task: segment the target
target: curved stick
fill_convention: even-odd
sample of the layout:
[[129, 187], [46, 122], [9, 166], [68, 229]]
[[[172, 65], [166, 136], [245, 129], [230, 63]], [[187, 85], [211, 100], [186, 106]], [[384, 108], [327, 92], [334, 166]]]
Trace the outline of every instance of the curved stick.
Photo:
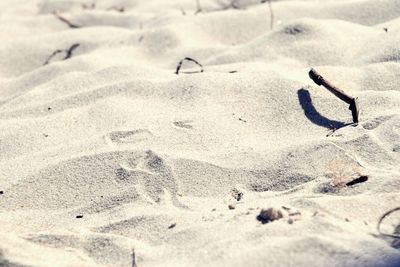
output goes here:
[[191, 61], [198, 65], [199, 67], [200, 65], [201, 71], [199, 72], [204, 72], [203, 66], [197, 61], [191, 58], [187, 57], [186, 57], [180, 61], [176, 69], [175, 74], [177, 74], [178, 75], [182, 65], [185, 60], [187, 61]]
[[51, 59], [58, 54], [64, 52], [66, 53], [66, 56], [61, 60], [65, 60], [71, 58], [74, 50], [81, 44], [77, 43], [75, 44], [73, 44], [70, 48], [63, 50], [57, 49], [59, 50], [54, 51], [48, 58], [45, 62], [44, 65], [45, 65], [49, 64]]
[[357, 98], [350, 96], [340, 89], [331, 84], [331, 83], [323, 78], [316, 70], [312, 69], [309, 72], [309, 76], [316, 84], [320, 86], [322, 85], [338, 98], [350, 105], [349, 108], [352, 112], [353, 122], [358, 124], [359, 120], [359, 109], [358, 105]]
[[388, 234], [382, 232], [380, 228], [381, 224], [385, 217], [386, 217], [392, 213], [396, 211], [400, 211], [400, 206], [389, 211], [382, 215], [378, 222], [377, 226], [377, 230], [379, 233], [380, 234], [384, 236], [400, 239], [400, 235]]

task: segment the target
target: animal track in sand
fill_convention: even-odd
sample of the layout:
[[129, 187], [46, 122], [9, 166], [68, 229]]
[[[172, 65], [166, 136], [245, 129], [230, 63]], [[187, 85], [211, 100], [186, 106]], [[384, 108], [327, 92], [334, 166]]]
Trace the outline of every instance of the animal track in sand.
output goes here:
[[193, 129], [193, 126], [190, 124], [194, 122], [191, 120], [185, 120], [183, 121], [176, 121], [172, 123], [177, 127], [187, 129]]
[[114, 131], [107, 134], [106, 137], [113, 143], [119, 144], [130, 143], [135, 143], [143, 141], [148, 140], [153, 137], [153, 135], [149, 130], [145, 129], [137, 129], [139, 130], [123, 131]]

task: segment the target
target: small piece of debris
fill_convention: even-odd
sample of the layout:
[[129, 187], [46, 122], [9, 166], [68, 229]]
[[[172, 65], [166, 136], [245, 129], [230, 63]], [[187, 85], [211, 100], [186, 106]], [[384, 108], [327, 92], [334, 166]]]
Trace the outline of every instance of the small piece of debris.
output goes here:
[[121, 13], [125, 12], [125, 8], [123, 7], [114, 6], [107, 9], [110, 10], [114, 10]]
[[351, 222], [350, 221], [348, 218], [345, 218], [346, 223], [347, 222]]
[[214, 208], [210, 211], [216, 211], [216, 208]]
[[289, 216], [295, 216], [299, 215], [300, 217], [301, 213], [302, 212], [297, 211], [295, 212], [289, 213]]
[[175, 227], [176, 225], [176, 223], [171, 224], [168, 228], [169, 229], [171, 229]]
[[261, 221], [263, 224], [274, 221], [274, 220], [278, 220], [282, 218], [283, 218], [283, 214], [281, 210], [276, 208], [270, 208], [266, 209], [262, 209], [257, 217], [257, 220]]
[[400, 145], [395, 145], [392, 150], [394, 152], [400, 152]]
[[73, 23], [71, 22], [60, 14], [58, 11], [54, 11], [53, 14], [55, 17], [66, 24], [71, 28], [79, 28], [82, 26]]
[[382, 29], [386, 32], [388, 32], [388, 28], [385, 27]]
[[228, 205], [228, 208], [231, 210], [235, 209], [237, 207], [233, 204], [229, 204], [231, 205]]
[[237, 73], [239, 71], [234, 70], [233, 71], [229, 71], [229, 73]]
[[288, 221], [289, 224], [293, 224], [294, 222], [295, 221], [291, 218], [289, 218]]
[[49, 111], [53, 108], [50, 107], [48, 107], [47, 110]]
[[360, 177], [353, 180], [347, 183], [346, 182], [346, 186], [352, 186], [356, 184], [366, 182], [368, 180], [368, 176], [364, 175], [362, 176], [360, 176]]
[[131, 253], [132, 257], [132, 262], [131, 267], [137, 267], [136, 260], [136, 254], [134, 249], [132, 249], [132, 255]]
[[45, 137], [48, 137], [50, 135], [43, 133], [44, 138]]
[[242, 121], [246, 123], [247, 121], [241, 118], [239, 118], [239, 121]]
[[182, 66], [183, 62], [185, 61], [189, 61], [193, 62], [200, 67], [200, 71], [198, 72], [204, 72], [204, 68], [203, 68], [202, 64], [201, 64], [196, 60], [192, 58], [188, 57], [185, 57], [185, 58], [181, 60], [178, 64], [176, 68], [175, 74], [178, 75]]
[[243, 197], [244, 194], [242, 194], [244, 193], [235, 188], [233, 188], [231, 192], [231, 194], [236, 201], [240, 201]]
[[0, 191], [0, 195], [4, 194], [4, 191]]
[[77, 215], [76, 218], [79, 218], [77, 219], [82, 218], [83, 218], [83, 215]]
[[282, 205], [282, 209], [287, 210], [285, 211], [289, 211], [291, 209], [289, 207], [283, 206]]
[[51, 59], [58, 54], [61, 53], [65, 52], [66, 55], [65, 56], [62, 60], [66, 60], [72, 57], [74, 50], [75, 50], [81, 45], [78, 43], [72, 44], [69, 48], [64, 50], [58, 49], [53, 52], [44, 63], [43, 65], [45, 65], [49, 64]]

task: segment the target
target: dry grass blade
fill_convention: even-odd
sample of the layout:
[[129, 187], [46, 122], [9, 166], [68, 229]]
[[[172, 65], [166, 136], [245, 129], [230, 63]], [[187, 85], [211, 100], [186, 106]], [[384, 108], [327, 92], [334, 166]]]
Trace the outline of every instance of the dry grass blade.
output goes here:
[[274, 14], [272, 6], [271, 0], [261, 0], [261, 3], [265, 3], [268, 2], [268, 4], [270, 15], [270, 29], [272, 30], [274, 26]]
[[132, 249], [132, 255], [131, 253], [132, 257], [132, 263], [131, 267], [137, 267], [136, 260], [136, 256], [135, 251], [136, 250]]
[[65, 23], [71, 28], [79, 28], [82, 27], [71, 22], [67, 19], [60, 15], [59, 12], [55, 11], [53, 13], [56, 18]]
[[74, 50], [78, 48], [80, 44], [79, 43], [75, 43], [77, 44], [74, 44], [67, 49], [65, 50], [61, 50], [59, 49], [54, 51], [48, 58], [43, 65], [45, 65], [49, 64], [51, 59], [58, 54], [61, 53], [65, 52], [66, 54], [66, 56], [61, 60], [65, 60], [71, 58]]

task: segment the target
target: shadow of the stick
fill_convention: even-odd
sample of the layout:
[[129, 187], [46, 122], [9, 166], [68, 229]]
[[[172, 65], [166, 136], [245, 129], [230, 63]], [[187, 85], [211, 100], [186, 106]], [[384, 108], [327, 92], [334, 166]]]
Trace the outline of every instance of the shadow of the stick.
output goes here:
[[309, 91], [303, 88], [302, 88], [297, 91], [299, 101], [301, 106], [304, 111], [305, 116], [313, 123], [326, 128], [329, 129], [338, 129], [351, 124], [329, 119], [323, 116], [317, 111], [313, 105], [311, 97]]

